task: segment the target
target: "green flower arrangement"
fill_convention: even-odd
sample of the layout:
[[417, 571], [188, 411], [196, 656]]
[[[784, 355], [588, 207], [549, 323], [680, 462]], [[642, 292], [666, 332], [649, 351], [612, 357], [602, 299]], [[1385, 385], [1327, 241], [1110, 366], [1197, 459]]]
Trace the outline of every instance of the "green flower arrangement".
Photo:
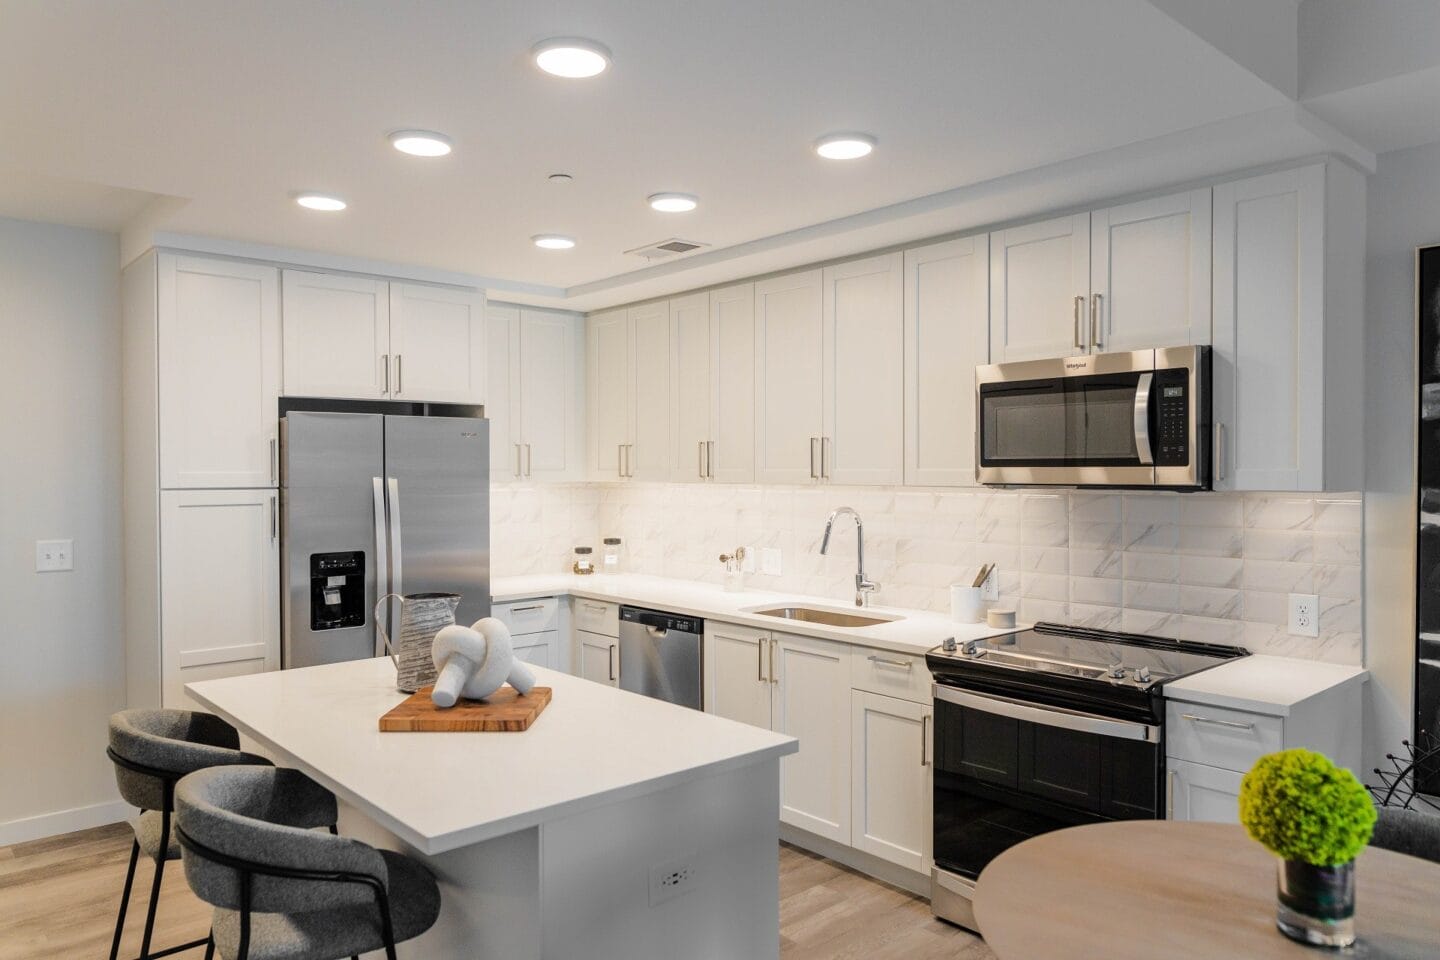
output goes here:
[[1239, 817], [1250, 836], [1286, 861], [1303, 861], [1315, 866], [1331, 867], [1350, 863], [1368, 844], [1378, 815], [1367, 790], [1349, 770], [1338, 767], [1323, 754], [1303, 749], [1290, 749], [1261, 757], [1243, 779], [1239, 800]]

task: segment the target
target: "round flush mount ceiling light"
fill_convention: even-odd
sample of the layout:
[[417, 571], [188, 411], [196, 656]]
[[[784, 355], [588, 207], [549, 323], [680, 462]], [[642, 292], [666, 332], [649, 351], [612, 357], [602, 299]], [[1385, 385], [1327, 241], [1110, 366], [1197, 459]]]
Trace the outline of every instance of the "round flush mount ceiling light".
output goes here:
[[533, 59], [540, 69], [552, 75], [569, 79], [579, 79], [593, 77], [605, 71], [610, 66], [611, 54], [606, 47], [596, 42], [579, 38], [564, 37], [544, 40], [532, 48]]
[[814, 148], [821, 157], [834, 160], [847, 160], [861, 158], [871, 153], [878, 142], [876, 138], [868, 134], [848, 132], [830, 134], [820, 138], [815, 143]]
[[547, 250], [564, 250], [574, 248], [577, 241], [572, 237], [556, 234], [541, 234], [531, 237], [532, 241], [537, 247]]
[[391, 134], [389, 140], [393, 147], [403, 153], [413, 156], [429, 158], [446, 156], [452, 152], [452, 141], [442, 134], [431, 131], [417, 130], [402, 130]]
[[647, 199], [651, 208], [657, 211], [667, 213], [688, 212], [694, 210], [698, 205], [698, 199], [695, 195], [673, 192], [663, 192], [650, 195]]
[[338, 212], [346, 209], [347, 203], [341, 198], [331, 195], [309, 192], [296, 195], [295, 199], [298, 204], [307, 209], [325, 212]]

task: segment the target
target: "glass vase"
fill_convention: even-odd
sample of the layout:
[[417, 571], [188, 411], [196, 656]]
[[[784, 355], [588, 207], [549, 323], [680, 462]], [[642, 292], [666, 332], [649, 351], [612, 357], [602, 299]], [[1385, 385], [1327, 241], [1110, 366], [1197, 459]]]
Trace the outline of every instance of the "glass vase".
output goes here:
[[1355, 943], [1354, 918], [1355, 894], [1354, 862], [1333, 866], [1318, 866], [1301, 861], [1282, 860], [1278, 861], [1277, 909], [1277, 926], [1287, 937], [1305, 944], [1329, 947], [1346, 947]]

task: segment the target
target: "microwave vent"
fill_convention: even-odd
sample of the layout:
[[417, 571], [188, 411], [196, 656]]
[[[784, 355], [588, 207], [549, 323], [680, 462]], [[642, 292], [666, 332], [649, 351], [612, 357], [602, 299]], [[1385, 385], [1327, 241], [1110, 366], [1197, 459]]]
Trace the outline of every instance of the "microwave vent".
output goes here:
[[705, 247], [707, 244], [675, 238], [662, 241], [626, 251], [626, 253], [636, 255], [649, 260], [655, 260], [686, 253]]

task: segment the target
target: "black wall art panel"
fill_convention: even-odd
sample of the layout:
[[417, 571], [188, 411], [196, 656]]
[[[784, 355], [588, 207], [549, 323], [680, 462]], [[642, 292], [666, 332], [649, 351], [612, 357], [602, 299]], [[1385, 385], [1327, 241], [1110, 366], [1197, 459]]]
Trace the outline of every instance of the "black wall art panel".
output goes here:
[[[1416, 710], [1415, 737], [1421, 745], [1440, 734], [1440, 246], [1420, 248], [1417, 258], [1418, 353], [1419, 373], [1418, 463], [1417, 624]], [[1433, 766], [1427, 770], [1416, 770], [1416, 787], [1424, 793], [1440, 794], [1440, 768]]]

